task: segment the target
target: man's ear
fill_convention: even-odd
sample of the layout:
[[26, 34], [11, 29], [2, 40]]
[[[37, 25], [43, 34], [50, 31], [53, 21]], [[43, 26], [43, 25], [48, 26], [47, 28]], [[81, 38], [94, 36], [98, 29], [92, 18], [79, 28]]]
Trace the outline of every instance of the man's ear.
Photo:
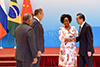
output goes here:
[[28, 22], [30, 23], [31, 20], [29, 18]]
[[37, 13], [40, 14], [42, 13]]
[[28, 23], [29, 23], [29, 20], [25, 21]]
[[83, 20], [83, 18], [80, 19]]
[[31, 20], [29, 18], [28, 23], [30, 26], [31, 24]]

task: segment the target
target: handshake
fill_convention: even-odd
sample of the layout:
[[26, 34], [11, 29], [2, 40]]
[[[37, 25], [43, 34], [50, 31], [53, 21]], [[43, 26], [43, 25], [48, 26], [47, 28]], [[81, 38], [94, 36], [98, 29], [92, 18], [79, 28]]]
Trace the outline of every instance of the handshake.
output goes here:
[[76, 38], [67, 38], [66, 37], [65, 42], [67, 42], [71, 41], [72, 42], [76, 42]]

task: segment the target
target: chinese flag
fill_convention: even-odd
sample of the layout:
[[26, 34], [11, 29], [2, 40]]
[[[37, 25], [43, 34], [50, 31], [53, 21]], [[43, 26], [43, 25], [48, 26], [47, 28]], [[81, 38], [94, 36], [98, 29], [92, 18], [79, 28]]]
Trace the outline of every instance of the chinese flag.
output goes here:
[[[27, 13], [33, 14], [33, 13], [30, 0], [23, 0], [22, 10], [21, 17], [22, 21], [23, 20], [23, 16], [26, 12]], [[24, 21], [20, 22], [23, 23], [23, 22]]]

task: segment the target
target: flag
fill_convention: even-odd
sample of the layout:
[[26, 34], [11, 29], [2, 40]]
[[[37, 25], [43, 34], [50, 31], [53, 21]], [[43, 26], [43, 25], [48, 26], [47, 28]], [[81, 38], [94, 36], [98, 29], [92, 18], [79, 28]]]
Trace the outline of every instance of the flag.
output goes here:
[[10, 0], [10, 3], [8, 15], [8, 22], [7, 27], [9, 31], [10, 31], [13, 36], [15, 36], [15, 30], [17, 26], [21, 24], [21, 18], [19, 8], [16, 0]]
[[[22, 11], [21, 15], [21, 19], [22, 19], [24, 14], [27, 13], [33, 14], [33, 13], [30, 0], [23, 0]], [[23, 21], [22, 22], [23, 24]]]
[[7, 35], [8, 31], [7, 30], [7, 15], [4, 3], [4, 0], [0, 0], [0, 39], [6, 35]]

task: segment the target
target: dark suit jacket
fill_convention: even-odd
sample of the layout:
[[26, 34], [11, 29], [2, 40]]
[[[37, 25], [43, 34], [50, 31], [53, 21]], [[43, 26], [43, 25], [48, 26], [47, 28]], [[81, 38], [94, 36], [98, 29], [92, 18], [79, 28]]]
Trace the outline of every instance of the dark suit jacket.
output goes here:
[[83, 26], [82, 30], [81, 28], [81, 32], [80, 35], [75, 39], [80, 42], [78, 43], [80, 44], [79, 47], [79, 54], [83, 56], [86, 56], [88, 51], [92, 52], [92, 55], [94, 53], [93, 40], [93, 36], [91, 26], [89, 24], [85, 23]]
[[33, 58], [36, 58], [37, 56], [36, 50], [37, 51], [35, 43], [35, 39], [34, 30], [33, 31], [32, 26], [31, 28], [28, 24], [24, 23], [20, 25], [16, 28], [15, 33], [15, 35], [17, 46], [15, 58], [16, 59], [24, 62], [25, 61], [33, 61]]
[[41, 51], [43, 54], [44, 50], [44, 31], [42, 26], [38, 20], [34, 18], [33, 17], [33, 21], [32, 25], [31, 25], [35, 32], [35, 41], [37, 49], [37, 51]]

